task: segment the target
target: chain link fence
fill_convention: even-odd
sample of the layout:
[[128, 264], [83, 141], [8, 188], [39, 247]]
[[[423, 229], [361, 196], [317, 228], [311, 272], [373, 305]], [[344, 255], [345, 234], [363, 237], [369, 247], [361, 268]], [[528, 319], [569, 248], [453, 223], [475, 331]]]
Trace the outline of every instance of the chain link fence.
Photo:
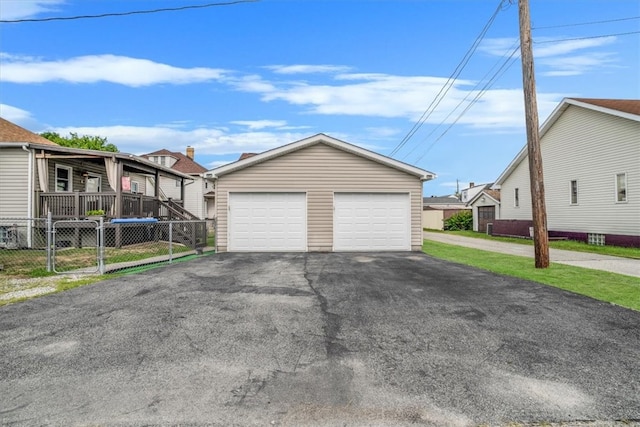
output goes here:
[[102, 274], [153, 263], [169, 263], [180, 257], [214, 251], [213, 233], [208, 231], [205, 221], [158, 221], [151, 218], [114, 220], [105, 223], [102, 218], [91, 220], [53, 220], [49, 218], [0, 218], [0, 282], [4, 279], [27, 277], [35, 277], [59, 273], [87, 274], [94, 273]]

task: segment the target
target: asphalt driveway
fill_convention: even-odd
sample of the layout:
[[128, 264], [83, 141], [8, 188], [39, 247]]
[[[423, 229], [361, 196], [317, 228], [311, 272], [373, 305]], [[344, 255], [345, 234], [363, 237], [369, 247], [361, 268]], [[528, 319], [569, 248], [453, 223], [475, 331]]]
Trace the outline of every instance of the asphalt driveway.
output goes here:
[[0, 308], [0, 424], [5, 425], [397, 425], [507, 425], [511, 423], [640, 420], [640, 313], [522, 280], [508, 278], [431, 258], [420, 253], [384, 254], [218, 254]]

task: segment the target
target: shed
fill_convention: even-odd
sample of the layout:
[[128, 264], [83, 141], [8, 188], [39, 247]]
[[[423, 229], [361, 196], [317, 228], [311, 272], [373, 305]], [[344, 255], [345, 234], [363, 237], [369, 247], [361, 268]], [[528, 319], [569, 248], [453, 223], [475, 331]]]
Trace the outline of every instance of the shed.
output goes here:
[[421, 223], [423, 182], [435, 178], [433, 173], [322, 134], [317, 135], [243, 159], [209, 171], [206, 176], [215, 181], [215, 207], [217, 222], [216, 243], [217, 251], [365, 251], [378, 250], [401, 251], [420, 250], [422, 245], [422, 230]]

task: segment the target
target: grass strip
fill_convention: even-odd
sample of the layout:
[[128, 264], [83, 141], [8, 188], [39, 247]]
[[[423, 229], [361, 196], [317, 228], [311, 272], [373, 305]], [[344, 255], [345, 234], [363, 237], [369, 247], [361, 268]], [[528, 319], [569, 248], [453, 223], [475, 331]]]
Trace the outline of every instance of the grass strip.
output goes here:
[[447, 244], [434, 241], [423, 241], [423, 252], [433, 257], [479, 268], [499, 274], [520, 278], [537, 282], [635, 310], [640, 311], [640, 279], [630, 276], [554, 263], [548, 269], [536, 269], [532, 258], [509, 255]]
[[[622, 257], [634, 259], [640, 259], [640, 248], [613, 246], [609, 245], [605, 246], [591, 245], [583, 242], [572, 240], [549, 240], [549, 247], [556, 249], [575, 251]], [[453, 231], [431, 230], [429, 229], [425, 231], [455, 235], [480, 239], [507, 242], [533, 246], [533, 240], [526, 238], [494, 236], [483, 233], [466, 230], [462, 231]]]

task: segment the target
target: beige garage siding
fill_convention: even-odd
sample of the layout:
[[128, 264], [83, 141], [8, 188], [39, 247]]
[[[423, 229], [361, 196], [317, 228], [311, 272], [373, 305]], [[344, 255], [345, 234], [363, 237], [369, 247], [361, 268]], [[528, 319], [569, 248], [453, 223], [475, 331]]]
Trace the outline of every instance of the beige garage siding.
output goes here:
[[266, 192], [303, 191], [307, 192], [307, 223], [308, 229], [307, 242], [309, 251], [331, 251], [333, 247], [333, 192], [402, 192], [411, 194], [411, 225], [412, 233], [411, 244], [413, 250], [420, 250], [422, 243], [421, 221], [422, 205], [422, 183], [418, 177], [324, 144], [319, 143], [241, 170], [219, 177], [216, 190], [217, 204], [217, 243], [218, 251], [227, 251], [227, 236], [228, 192]]

